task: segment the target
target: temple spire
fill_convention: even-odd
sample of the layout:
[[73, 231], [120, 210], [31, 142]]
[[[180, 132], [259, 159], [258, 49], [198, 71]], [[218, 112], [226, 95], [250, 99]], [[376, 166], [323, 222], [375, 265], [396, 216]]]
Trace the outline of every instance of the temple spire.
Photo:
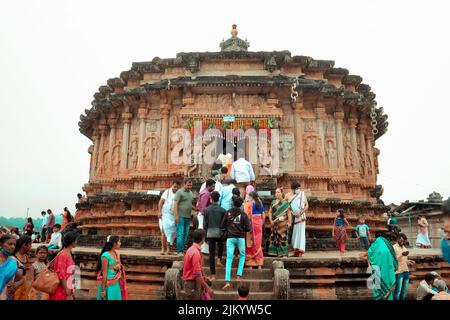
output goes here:
[[248, 46], [249, 48], [250, 44], [247, 40], [243, 40], [236, 36], [238, 35], [237, 25], [233, 23], [231, 33], [231, 38], [227, 39], [228, 40], [220, 42], [221, 51], [248, 51]]

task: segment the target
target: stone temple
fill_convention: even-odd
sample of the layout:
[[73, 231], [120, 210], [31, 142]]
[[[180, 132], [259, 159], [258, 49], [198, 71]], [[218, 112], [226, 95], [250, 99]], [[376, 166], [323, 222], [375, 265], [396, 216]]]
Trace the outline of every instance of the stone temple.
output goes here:
[[[355, 227], [358, 216], [364, 215], [373, 232], [385, 232], [385, 220], [381, 215], [388, 210], [380, 199], [383, 189], [377, 182], [379, 149], [375, 148], [375, 141], [387, 131], [387, 117], [377, 105], [374, 94], [360, 76], [350, 74], [347, 69], [335, 67], [332, 60], [318, 60], [302, 55], [293, 55], [288, 51], [248, 51], [250, 43], [239, 38], [237, 28], [233, 25], [231, 37], [220, 44], [220, 51], [179, 53], [173, 58], [162, 59], [157, 57], [150, 61], [133, 63], [130, 70], [124, 71], [116, 78], [112, 78], [95, 93], [91, 108], [86, 110], [79, 123], [80, 132], [92, 141], [89, 182], [83, 186], [88, 200], [78, 205], [83, 244], [97, 244], [109, 234], [123, 235], [123, 246], [152, 248], [159, 245], [159, 230], [157, 214], [158, 192], [170, 187], [173, 180], [181, 180], [188, 175], [196, 182], [194, 189], [198, 190], [198, 183], [210, 174], [211, 164], [191, 161], [205, 156], [205, 151], [209, 146], [242, 145], [247, 157], [251, 148], [255, 147], [248, 136], [227, 136], [225, 130], [268, 129], [267, 139], [270, 147], [265, 150], [272, 160], [267, 161], [258, 156], [253, 166], [257, 177], [256, 186], [270, 200], [277, 185], [289, 189], [291, 181], [298, 180], [309, 198], [307, 234], [310, 239], [322, 239], [308, 242], [309, 249], [324, 249], [331, 240], [331, 229], [336, 210], [343, 207], [348, 213], [348, 221]], [[223, 133], [224, 139], [216, 136], [205, 139], [189, 153], [182, 142], [199, 126], [204, 131], [211, 128]], [[173, 154], [188, 158], [188, 162], [173, 161]]]

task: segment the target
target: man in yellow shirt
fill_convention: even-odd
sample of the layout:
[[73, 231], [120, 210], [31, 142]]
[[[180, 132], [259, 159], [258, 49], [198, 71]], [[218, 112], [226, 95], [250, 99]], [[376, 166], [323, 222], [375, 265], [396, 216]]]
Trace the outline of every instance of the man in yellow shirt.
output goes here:
[[397, 243], [393, 247], [395, 251], [397, 257], [398, 263], [398, 268], [396, 272], [395, 271], [396, 279], [395, 289], [394, 296], [394, 300], [406, 300], [409, 282], [410, 281], [409, 274], [409, 265], [413, 265], [414, 261], [408, 260], [409, 251], [405, 246], [407, 241], [407, 237], [404, 233], [400, 233]]

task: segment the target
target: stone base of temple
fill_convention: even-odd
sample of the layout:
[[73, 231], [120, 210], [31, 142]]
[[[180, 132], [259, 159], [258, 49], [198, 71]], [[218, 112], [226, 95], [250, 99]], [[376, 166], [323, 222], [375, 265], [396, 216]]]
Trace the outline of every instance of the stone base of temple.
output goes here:
[[[161, 248], [161, 241], [160, 236], [147, 236], [143, 237], [135, 236], [121, 236], [121, 243], [123, 248], [142, 249], [154, 249], [156, 250]], [[337, 250], [335, 240], [330, 237], [325, 238], [307, 238], [306, 245], [306, 251], [333, 251]], [[106, 237], [97, 235], [81, 235], [78, 240], [80, 246], [97, 247], [104, 244]], [[356, 239], [350, 239], [346, 246], [347, 250], [359, 250], [360, 248], [359, 241]], [[263, 250], [266, 254], [268, 251], [268, 240]], [[268, 239], [267, 235], [266, 239]]]
[[[281, 261], [284, 269], [288, 271], [287, 299], [316, 300], [324, 299], [333, 300], [351, 300], [372, 299], [371, 290], [367, 288], [367, 280], [371, 275], [367, 272], [367, 262], [359, 258], [360, 251], [348, 251], [343, 257], [336, 251], [308, 251], [302, 258], [278, 258], [266, 257], [262, 270], [256, 270], [244, 269], [243, 281], [249, 284], [252, 299], [261, 300], [274, 299], [279, 296], [275, 272], [276, 265], [275, 261]], [[131, 299], [144, 300], [166, 299], [168, 295], [165, 285], [165, 278], [174, 265], [182, 261], [182, 257], [172, 256], [161, 256], [158, 250], [136, 249], [120, 249], [121, 259], [127, 270], [127, 280]], [[416, 289], [425, 274], [436, 270], [448, 283], [450, 279], [450, 264], [443, 261], [440, 250], [436, 249], [410, 249], [410, 259], [416, 262], [415, 266], [411, 267], [411, 281], [408, 292], [408, 299], [414, 299]], [[95, 269], [100, 250], [92, 247], [76, 247], [74, 251], [74, 259], [81, 269], [81, 288], [78, 292], [80, 299], [96, 299], [97, 293], [97, 285]], [[237, 282], [235, 278], [235, 268], [232, 276], [232, 288], [228, 293], [219, 290], [224, 283], [224, 268], [218, 268], [216, 278], [213, 284], [213, 288], [216, 293], [215, 299], [237, 299]], [[208, 256], [204, 257], [204, 273], [209, 276]], [[178, 298], [183, 299], [183, 292], [182, 287]]]

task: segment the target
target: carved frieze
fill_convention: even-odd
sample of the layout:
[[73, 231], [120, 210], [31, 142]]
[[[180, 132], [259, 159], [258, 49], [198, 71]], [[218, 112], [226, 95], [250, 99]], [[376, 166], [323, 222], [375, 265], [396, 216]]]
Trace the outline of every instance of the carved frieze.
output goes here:
[[308, 119], [303, 122], [305, 126], [304, 131], [303, 149], [305, 165], [311, 167], [320, 167], [324, 165], [324, 154], [323, 141], [320, 135], [317, 130], [317, 122], [314, 120]]
[[286, 172], [287, 171], [294, 171], [295, 169], [295, 147], [294, 136], [291, 132], [290, 134], [286, 134], [280, 135], [279, 150], [280, 148], [280, 164], [282, 171]]

